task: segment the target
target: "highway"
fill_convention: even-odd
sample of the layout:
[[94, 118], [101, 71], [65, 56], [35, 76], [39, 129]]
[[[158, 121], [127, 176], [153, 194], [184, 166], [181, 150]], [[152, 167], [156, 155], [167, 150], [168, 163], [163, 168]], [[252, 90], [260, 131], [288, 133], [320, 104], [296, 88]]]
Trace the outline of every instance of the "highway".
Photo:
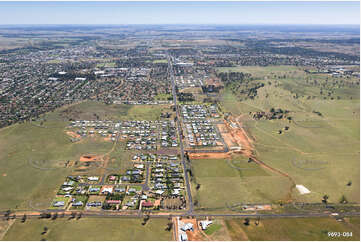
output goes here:
[[[195, 213], [189, 214], [189, 212], [183, 213], [172, 213], [174, 214], [166, 213], [158, 214], [154, 213], [146, 214], [151, 217], [158, 218], [169, 218], [170, 216], [189, 217], [189, 216], [196, 217], [204, 217], [208, 216], [217, 217], [227, 217], [242, 218], [246, 217], [277, 218], [287, 217], [292, 218], [317, 217], [343, 217], [360, 216], [360, 212], [349, 212], [339, 213], [336, 215], [326, 211], [326, 212], [287, 213], [271, 213], [267, 214], [263, 213], [217, 213], [212, 212], [208, 213]], [[26, 214], [28, 218], [40, 218], [42, 213], [58, 213], [58, 216], [64, 213], [64, 217], [71, 217], [73, 212], [75, 214], [80, 214], [84, 217], [114, 218], [125, 217], [138, 218], [142, 218], [143, 214], [138, 211], [134, 211], [133, 213], [126, 212], [110, 211], [100, 211], [96, 212], [82, 211], [78, 211], [52, 210], [46, 210], [42, 211], [32, 211], [17, 212], [11, 213], [9, 217], [11, 217], [15, 214], [17, 219]], [[0, 215], [4, 216], [6, 213], [6, 211], [1, 211]]]
[[173, 102], [175, 106], [176, 110], [177, 120], [177, 127], [180, 140], [181, 160], [183, 165], [185, 182], [186, 183], [188, 199], [188, 205], [189, 209], [188, 210], [188, 214], [192, 214], [194, 209], [193, 204], [193, 202], [191, 192], [191, 188], [187, 171], [187, 167], [184, 156], [184, 150], [183, 143], [181, 135], [182, 131], [180, 124], [180, 119], [181, 121], [179, 109], [177, 104], [176, 87], [175, 80], [172, 63], [172, 59], [170, 55], [168, 54], [167, 58], [168, 62], [168, 73], [171, 80], [172, 88]]

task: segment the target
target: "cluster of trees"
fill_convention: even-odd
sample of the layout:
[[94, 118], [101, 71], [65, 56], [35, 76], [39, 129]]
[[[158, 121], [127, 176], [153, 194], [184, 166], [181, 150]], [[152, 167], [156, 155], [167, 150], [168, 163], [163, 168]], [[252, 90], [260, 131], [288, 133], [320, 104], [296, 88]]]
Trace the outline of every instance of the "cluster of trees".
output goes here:
[[178, 100], [182, 102], [191, 102], [195, 100], [194, 95], [191, 93], [186, 93], [180, 92], [178, 93], [177, 94]]
[[264, 87], [264, 83], [259, 82], [253, 79], [251, 75], [252, 74], [240, 72], [223, 72], [216, 75], [219, 77], [222, 82], [225, 83], [225, 86], [231, 89], [233, 93], [237, 96], [242, 100], [242, 98], [249, 99], [247, 98], [253, 99], [258, 95], [257, 90], [262, 87]]

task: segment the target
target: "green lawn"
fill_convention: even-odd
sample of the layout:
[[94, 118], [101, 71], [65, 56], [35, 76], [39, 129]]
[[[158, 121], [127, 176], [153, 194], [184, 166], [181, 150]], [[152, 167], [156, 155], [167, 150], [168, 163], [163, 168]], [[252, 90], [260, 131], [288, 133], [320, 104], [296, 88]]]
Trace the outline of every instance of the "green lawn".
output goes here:
[[[168, 220], [166, 219], [157, 219], [151, 218], [144, 227], [141, 223], [144, 221], [141, 219], [112, 218], [82, 218], [79, 220], [75, 220], [58, 219], [54, 221], [50, 220], [31, 219], [22, 224], [19, 219], [15, 223], [9, 230], [3, 240], [42, 240], [40, 239], [52, 240], [77, 241], [75, 240], [90, 241], [111, 241], [139, 241], [172, 240], [172, 231], [166, 231]], [[48, 231], [45, 235], [41, 235], [45, 227], [49, 228]]]
[[212, 223], [214, 224], [209, 225], [207, 229], [204, 231], [207, 235], [211, 235], [215, 232], [222, 228], [222, 225], [217, 223]]
[[[345, 240], [358, 241], [360, 238], [359, 222], [360, 222], [359, 218], [346, 218], [346, 222], [338, 222], [333, 218], [289, 218], [273, 219], [267, 218], [269, 219], [261, 219], [258, 226], [255, 225], [255, 219], [251, 219], [250, 225], [246, 226], [243, 219], [229, 219], [225, 220], [227, 228], [232, 240], [240, 240], [244, 239], [244, 232], [249, 240], [270, 241], [274, 240], [285, 241], [304, 241]], [[352, 237], [339, 237], [333, 238], [328, 236], [328, 232], [352, 232]]]

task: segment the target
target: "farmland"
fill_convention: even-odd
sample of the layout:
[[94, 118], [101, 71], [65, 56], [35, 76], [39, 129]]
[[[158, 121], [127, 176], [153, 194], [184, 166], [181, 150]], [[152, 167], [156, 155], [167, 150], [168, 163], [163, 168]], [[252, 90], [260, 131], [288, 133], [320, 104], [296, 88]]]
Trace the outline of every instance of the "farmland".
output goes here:
[[[172, 232], [166, 230], [168, 219], [150, 219], [146, 225], [142, 225], [142, 219], [118, 219], [110, 218], [106, 219], [88, 218], [83, 218], [79, 220], [69, 220], [60, 218], [54, 221], [50, 220], [30, 220], [23, 223], [16, 221], [14, 225], [10, 228], [3, 240], [39, 240], [43, 239], [50, 240], [62, 240], [66, 241], [73, 240], [88, 240], [101, 241], [114, 240], [127, 241], [136, 240], [143, 241], [166, 240], [171, 240], [172, 236]], [[44, 226], [48, 228], [48, 232], [42, 236]]]
[[[219, 68], [223, 71], [247, 71], [265, 83], [271, 82], [259, 89], [257, 96], [253, 99], [244, 99], [240, 101], [230, 89], [226, 88], [223, 94], [222, 109], [236, 115], [242, 115], [241, 119], [245, 128], [254, 141], [256, 156], [267, 164], [287, 173], [298, 184], [302, 184], [312, 192], [306, 195], [300, 195], [294, 190], [293, 198], [298, 201], [311, 202], [320, 202], [326, 193], [332, 202], [339, 202], [342, 196], [346, 197], [349, 202], [359, 202], [359, 170], [353, 168], [359, 165], [359, 113], [359, 90], [348, 87], [334, 90], [340, 95], [340, 99], [325, 99], [316, 93], [316, 87], [308, 87], [304, 88], [298, 87], [294, 89], [289, 87], [309, 78], [315, 78], [312, 74], [305, 74], [303, 70], [297, 67], [251, 67]], [[285, 110], [289, 110], [292, 120], [253, 120], [247, 113], [252, 112], [266, 112], [273, 108], [279, 108]], [[295, 99], [295, 92], [302, 92], [299, 97]], [[317, 78], [326, 79], [325, 75], [316, 75]], [[283, 75], [287, 76], [290, 80], [278, 78]], [[316, 98], [306, 98], [311, 95], [316, 95]], [[353, 186], [346, 186], [351, 181]], [[275, 86], [274, 82], [280, 83]]]
[[[233, 157], [229, 160], [225, 159], [214, 159], [194, 160], [192, 169], [194, 173], [195, 179], [193, 193], [194, 198], [199, 201], [198, 208], [215, 209], [225, 209], [229, 206], [241, 203], [269, 203], [284, 199], [287, 194], [289, 184], [287, 179], [273, 174], [257, 166], [256, 164], [248, 163], [247, 159], [238, 155]], [[200, 184], [200, 188], [196, 190], [196, 184]], [[277, 192], [272, 188], [277, 187]]]
[[[327, 240], [345, 240], [356, 241], [360, 239], [359, 226], [360, 221], [359, 218], [346, 218], [344, 222], [338, 222], [334, 219], [330, 218], [282, 218], [278, 219], [261, 219], [258, 225], [255, 225], [256, 219], [251, 219], [249, 226], [244, 225], [244, 220], [236, 219], [226, 219], [225, 221], [227, 228], [232, 240], [254, 240], [267, 241], [278, 240], [282, 241], [303, 240], [311, 241], [316, 240], [322, 241]], [[348, 236], [332, 237], [328, 236], [328, 232], [334, 232], [332, 231], [344, 232], [348, 232]], [[352, 236], [349, 236], [350, 232], [352, 232]]]

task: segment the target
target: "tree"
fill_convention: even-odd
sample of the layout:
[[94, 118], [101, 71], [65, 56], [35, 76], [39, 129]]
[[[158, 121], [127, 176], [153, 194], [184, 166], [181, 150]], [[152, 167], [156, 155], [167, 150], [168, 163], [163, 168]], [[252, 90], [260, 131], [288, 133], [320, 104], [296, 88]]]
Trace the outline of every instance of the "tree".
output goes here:
[[258, 226], [260, 221], [260, 217], [257, 217], [256, 222], [255, 220], [255, 225]]
[[244, 225], [249, 226], [250, 224], [250, 219], [249, 218], [245, 218], [244, 223]]
[[40, 219], [47, 218], [51, 218], [51, 214], [50, 213], [46, 213], [44, 212], [40, 214]]
[[69, 216], [69, 220], [72, 219], [74, 219], [76, 217], [76, 213], [74, 212], [72, 212], [70, 218]]
[[52, 217], [52, 220], [56, 220], [58, 216], [58, 213], [54, 213]]
[[342, 195], [341, 200], [340, 198], [340, 203], [341, 203], [345, 204], [349, 202], [347, 200], [345, 196], [346, 195]]
[[167, 231], [171, 231], [172, 227], [173, 227], [173, 223], [171, 222], [167, 223], [167, 226], [165, 230]]
[[47, 233], [48, 229], [49, 228], [45, 227], [44, 226], [43, 231], [41, 234], [43, 235]]
[[142, 224], [143, 226], [146, 225], [147, 222], [149, 221], [150, 217], [151, 216], [147, 215], [143, 218], [143, 223]]
[[326, 193], [323, 197], [322, 202], [326, 204], [328, 203], [328, 199], [329, 197]]
[[27, 217], [26, 214], [24, 214], [21, 220], [22, 224], [23, 223], [25, 222]]
[[4, 215], [4, 218], [7, 220], [9, 220], [9, 215], [11, 214], [11, 210], [7, 210]]

